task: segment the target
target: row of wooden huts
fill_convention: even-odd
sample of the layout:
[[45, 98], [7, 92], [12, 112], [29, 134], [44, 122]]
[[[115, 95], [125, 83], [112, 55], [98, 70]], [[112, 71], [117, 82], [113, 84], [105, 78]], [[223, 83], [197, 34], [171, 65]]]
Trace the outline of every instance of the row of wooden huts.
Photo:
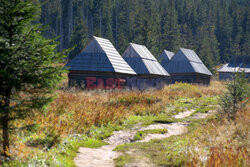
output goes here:
[[[131, 43], [125, 51], [122, 56], [118, 52], [109, 40], [94, 36], [87, 46], [83, 49], [81, 53], [71, 60], [67, 65], [70, 71], [68, 75], [70, 84], [76, 83], [79, 84], [83, 84], [88, 87], [94, 88], [99, 87], [106, 87], [108, 83], [112, 82], [127, 85], [129, 78], [133, 78], [141, 84], [148, 84], [155, 85], [159, 84], [158, 82], [170, 83], [179, 82], [185, 82], [205, 84], [209, 84], [212, 74], [201, 61], [196, 53], [192, 50], [182, 48], [175, 54], [165, 50], [160, 57], [159, 62], [145, 46]], [[138, 84], [137, 82], [132, 84]]]

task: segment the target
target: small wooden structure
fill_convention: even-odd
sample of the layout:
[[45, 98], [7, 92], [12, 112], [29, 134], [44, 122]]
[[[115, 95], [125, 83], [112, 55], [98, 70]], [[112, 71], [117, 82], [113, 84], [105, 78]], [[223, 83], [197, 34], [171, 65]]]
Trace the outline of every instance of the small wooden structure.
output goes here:
[[130, 43], [130, 44], [122, 56], [124, 59], [131, 67], [137, 74], [137, 75], [142, 77], [143, 76], [152, 78], [153, 77], [168, 77], [169, 75], [167, 71], [163, 68], [157, 60], [145, 46], [132, 43]]
[[[122, 56], [124, 59], [137, 74], [137, 83], [137, 87], [141, 87], [139, 89], [144, 86], [145, 87], [155, 87], [162, 88], [164, 83], [166, 83], [167, 79], [169, 76], [168, 72], [164, 69], [156, 59], [145, 46], [132, 43], [130, 43], [130, 44], [123, 54]], [[134, 84], [131, 85], [135, 85], [135, 82]]]
[[193, 50], [181, 48], [180, 49], [170, 60], [169, 63], [163, 64], [163, 66], [167, 72], [171, 75], [170, 80], [171, 83], [180, 82], [194, 83], [203, 84], [209, 84], [212, 74], [203, 63], [198, 56]]
[[93, 89], [98, 87], [105, 88], [108, 82], [111, 89], [111, 82], [115, 83], [120, 82], [120, 79], [126, 79], [126, 77], [131, 77], [136, 76], [135, 72], [124, 60], [109, 40], [93, 36], [93, 38], [82, 52], [70, 61], [67, 65], [70, 71], [68, 75], [70, 85], [74, 84], [83, 85], [87, 86], [88, 88], [90, 85]]
[[218, 70], [219, 74], [219, 80], [232, 80], [235, 73], [238, 72], [245, 72], [245, 76], [246, 78], [250, 78], [250, 56], [234, 56], [230, 59], [229, 63], [225, 64]]
[[[161, 82], [161, 84], [165, 83], [167, 79], [169, 76], [168, 72], [163, 68], [157, 60], [145, 46], [132, 43], [130, 43], [130, 44], [123, 54], [122, 56], [124, 59], [131, 67], [137, 74], [137, 78], [142, 79], [150, 79], [151, 84], [153, 82], [157, 83]], [[149, 82], [147, 81], [145, 80], [145, 82]], [[141, 81], [142, 83], [143, 85], [143, 81]]]

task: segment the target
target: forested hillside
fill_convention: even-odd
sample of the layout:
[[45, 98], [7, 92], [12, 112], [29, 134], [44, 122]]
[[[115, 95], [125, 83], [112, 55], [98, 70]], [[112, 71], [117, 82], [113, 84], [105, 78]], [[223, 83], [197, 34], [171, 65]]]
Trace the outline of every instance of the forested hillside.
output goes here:
[[43, 25], [49, 25], [45, 33], [46, 37], [52, 37], [59, 36], [60, 46], [59, 50], [77, 45], [74, 51], [70, 54], [70, 58], [74, 57], [84, 46], [93, 35], [108, 38], [116, 47], [120, 53], [123, 53], [130, 42], [132, 42], [146, 45], [153, 54], [158, 57], [164, 49], [176, 52], [179, 47], [194, 49], [198, 54], [207, 66], [211, 69], [216, 65], [227, 61], [231, 55], [248, 55], [250, 50], [250, 4], [248, 0], [41, 0], [41, 16], [40, 20]]

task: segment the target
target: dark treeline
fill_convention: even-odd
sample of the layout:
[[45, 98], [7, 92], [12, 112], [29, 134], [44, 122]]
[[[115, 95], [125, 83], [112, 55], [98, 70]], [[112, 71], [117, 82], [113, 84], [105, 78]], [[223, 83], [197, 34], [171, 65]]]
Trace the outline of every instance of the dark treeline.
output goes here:
[[250, 4], [249, 0], [41, 0], [41, 23], [50, 26], [44, 34], [48, 37], [52, 37], [59, 36], [60, 46], [59, 50], [71, 47], [76, 46], [75, 50], [70, 55], [71, 58], [79, 52], [93, 35], [108, 38], [113, 43], [120, 53], [123, 53], [130, 42], [146, 45], [153, 54], [158, 57], [164, 49], [175, 52], [181, 47], [194, 49], [210, 70], [216, 65], [228, 61], [231, 55], [248, 55], [250, 50]]

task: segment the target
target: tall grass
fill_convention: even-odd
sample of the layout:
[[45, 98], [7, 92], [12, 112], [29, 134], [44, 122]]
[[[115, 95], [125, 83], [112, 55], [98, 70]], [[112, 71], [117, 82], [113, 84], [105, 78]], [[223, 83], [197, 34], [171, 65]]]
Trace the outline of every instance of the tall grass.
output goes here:
[[141, 115], [158, 114], [166, 109], [166, 105], [171, 103], [176, 99], [180, 97], [187, 97], [198, 98], [204, 96], [212, 96], [220, 94], [222, 92], [223, 86], [221, 82], [213, 81], [210, 86], [205, 86], [193, 85], [182, 83], [166, 86], [161, 90], [150, 90], [142, 92], [134, 90], [108, 91], [83, 91], [78, 89], [72, 90], [68, 90], [62, 89], [58, 91], [55, 99], [48, 107], [46, 112], [42, 114], [36, 114], [33, 118], [28, 118], [22, 121], [17, 121], [13, 123], [18, 127], [25, 125], [36, 125], [32, 132], [24, 131], [16, 131], [16, 135], [12, 135], [12, 146], [10, 152], [12, 156], [24, 160], [30, 158], [38, 150], [44, 150], [44, 144], [50, 148], [52, 148], [60, 142], [64, 138], [71, 135], [80, 134], [88, 134], [90, 130], [93, 126], [101, 126], [109, 124], [121, 124], [123, 120], [132, 115]]
[[224, 166], [237, 166], [241, 167], [248, 166], [250, 158], [249, 155], [249, 150], [250, 146], [249, 144], [250, 138], [249, 134], [250, 128], [250, 112], [249, 114], [250, 108], [248, 104], [248, 107], [241, 111], [237, 113], [234, 121], [229, 121], [225, 118], [219, 121], [218, 120], [214, 120], [208, 124], [202, 127], [195, 131], [192, 135], [197, 137], [195, 141], [195, 145], [189, 146], [189, 152], [187, 156], [191, 158], [187, 165], [188, 166], [219, 166], [217, 167]]

